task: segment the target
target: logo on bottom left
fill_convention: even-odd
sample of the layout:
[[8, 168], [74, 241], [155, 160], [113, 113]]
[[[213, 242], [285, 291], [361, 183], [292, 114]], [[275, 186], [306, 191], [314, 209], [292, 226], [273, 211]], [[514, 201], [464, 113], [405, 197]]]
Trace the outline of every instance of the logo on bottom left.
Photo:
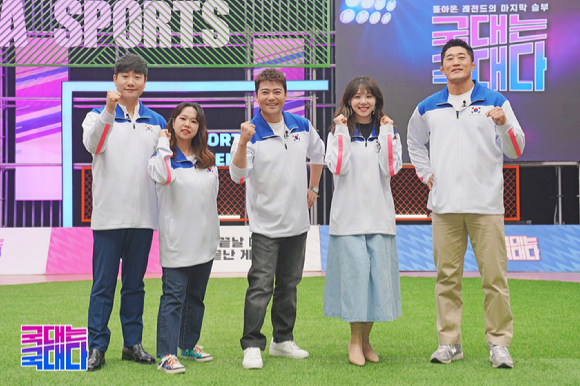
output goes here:
[[69, 325], [21, 325], [21, 355], [21, 366], [26, 367], [31, 366], [36, 367], [36, 370], [49, 371], [86, 371], [87, 367], [87, 358], [88, 354], [87, 345], [87, 328], [74, 328]]

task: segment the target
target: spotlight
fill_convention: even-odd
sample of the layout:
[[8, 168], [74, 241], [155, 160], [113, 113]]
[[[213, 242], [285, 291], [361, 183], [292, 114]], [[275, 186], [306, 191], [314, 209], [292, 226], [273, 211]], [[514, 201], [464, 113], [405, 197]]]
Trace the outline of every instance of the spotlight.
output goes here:
[[375, 3], [375, 8], [378, 12], [379, 11], [384, 8], [386, 4], [386, 0], [376, 0]]
[[360, 2], [360, 0], [345, 0], [345, 4], [349, 7], [356, 7]]
[[396, 0], [389, 0], [386, 6], [386, 10], [390, 12], [394, 10], [397, 4]]
[[369, 19], [369, 23], [371, 24], [375, 24], [378, 23], [381, 18], [381, 16], [380, 12], [376, 11], [377, 12], [372, 13]]
[[374, 4], [375, 1], [373, 0], [362, 0], [361, 3], [362, 8], [367, 9], [371, 8]]
[[348, 9], [344, 11], [343, 11], [340, 16], [340, 21], [345, 24], [347, 24], [353, 21], [355, 17], [355, 13], [352, 9]]
[[369, 15], [368, 11], [364, 10], [357, 14], [356, 19], [357, 23], [362, 24], [363, 24], [368, 20], [369, 16]]
[[382, 24], [388, 24], [391, 20], [392, 16], [391, 14], [387, 12], [382, 16], [381, 21]]

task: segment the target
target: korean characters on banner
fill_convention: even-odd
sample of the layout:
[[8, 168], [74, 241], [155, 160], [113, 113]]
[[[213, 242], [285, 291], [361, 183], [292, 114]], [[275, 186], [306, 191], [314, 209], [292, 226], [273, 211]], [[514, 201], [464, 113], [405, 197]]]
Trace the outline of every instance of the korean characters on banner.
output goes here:
[[[496, 91], [535, 92], [545, 92], [545, 82], [548, 60], [546, 53], [546, 42], [548, 34], [549, 3], [515, 3], [453, 5], [433, 5], [432, 27], [432, 46], [441, 48], [449, 39], [460, 38], [470, 44], [474, 51], [474, 60], [477, 66], [472, 76], [484, 86]], [[437, 67], [432, 73], [432, 84], [446, 84], [446, 77], [439, 71], [440, 61], [440, 54], [433, 54], [432, 61]]]
[[248, 226], [222, 226], [220, 229], [220, 243], [215, 255], [213, 265], [212, 272], [248, 272], [251, 265], [251, 234]]
[[70, 325], [23, 325], [21, 328], [21, 343], [23, 347], [21, 349], [21, 367], [35, 367], [37, 371], [85, 371], [87, 368], [87, 363], [88, 351], [87, 346], [87, 328], [74, 328]]
[[509, 261], [540, 261], [540, 251], [537, 237], [517, 236], [506, 236], [505, 238], [507, 257]]

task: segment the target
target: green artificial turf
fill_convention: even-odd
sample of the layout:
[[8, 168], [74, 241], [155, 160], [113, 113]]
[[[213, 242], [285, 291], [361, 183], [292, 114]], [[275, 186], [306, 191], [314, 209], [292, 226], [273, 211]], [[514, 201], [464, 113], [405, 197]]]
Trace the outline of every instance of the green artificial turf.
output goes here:
[[[109, 326], [113, 334], [103, 369], [94, 373], [76, 372], [44, 372], [20, 365], [20, 325], [25, 324], [69, 324], [75, 327], [86, 327], [87, 313], [91, 282], [46, 283], [27, 285], [0, 286], [0, 385], [164, 385], [186, 384], [191, 385], [385, 385], [580, 385], [580, 283], [510, 280], [511, 302], [514, 315], [514, 337], [510, 351], [515, 362], [515, 369], [494, 369], [490, 363], [484, 337], [481, 278], [463, 279], [464, 305], [462, 339], [465, 359], [446, 365], [429, 363], [429, 357], [437, 347], [435, 320], [434, 279], [401, 277], [403, 317], [393, 322], [376, 323], [370, 340], [381, 359], [380, 363], [357, 367], [348, 363], [347, 350], [350, 329], [347, 323], [322, 316], [324, 277], [304, 278], [299, 287], [298, 314], [294, 340], [311, 354], [309, 359], [301, 360], [273, 357], [263, 352], [264, 366], [263, 370], [245, 370], [241, 365], [243, 354], [239, 344], [243, 323], [243, 303], [247, 283], [245, 279], [210, 279], [206, 298], [206, 311], [200, 344], [215, 357], [212, 362], [200, 363], [183, 360], [187, 372], [180, 375], [170, 375], [156, 370], [156, 365], [141, 365], [120, 360], [122, 340], [119, 316], [119, 283], [114, 308]], [[160, 279], [151, 279], [146, 281], [143, 345], [149, 353], [155, 355], [156, 321], [161, 285]], [[270, 340], [271, 325], [268, 313], [263, 331]]]

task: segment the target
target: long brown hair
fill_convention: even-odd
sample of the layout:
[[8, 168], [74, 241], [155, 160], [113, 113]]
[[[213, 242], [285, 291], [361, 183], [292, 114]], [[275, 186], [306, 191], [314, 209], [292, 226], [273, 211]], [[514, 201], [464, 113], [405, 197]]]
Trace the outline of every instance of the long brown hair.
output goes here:
[[205, 119], [205, 115], [203, 110], [199, 104], [194, 102], [182, 102], [174, 109], [166, 127], [171, 136], [170, 143], [170, 148], [173, 153], [172, 159], [176, 157], [176, 138], [174, 128], [174, 121], [186, 107], [191, 107], [195, 109], [197, 113], [198, 129], [197, 134], [193, 137], [191, 142], [194, 154], [198, 161], [197, 168], [208, 168], [215, 165], [215, 157], [209, 150], [207, 145], [208, 139], [208, 134]]
[[[347, 126], [352, 137], [356, 124], [356, 114], [353, 113], [350, 104], [351, 99], [360, 91], [364, 93], [367, 92], [374, 96], [376, 101], [374, 113], [371, 120], [371, 124], [379, 131], [381, 118], [386, 114], [383, 113], [384, 99], [382, 93], [377, 84], [370, 76], [357, 76], [348, 83], [342, 96], [340, 104], [333, 117], [333, 119], [342, 114], [347, 118]], [[330, 128], [334, 134], [335, 125], [334, 121]]]

